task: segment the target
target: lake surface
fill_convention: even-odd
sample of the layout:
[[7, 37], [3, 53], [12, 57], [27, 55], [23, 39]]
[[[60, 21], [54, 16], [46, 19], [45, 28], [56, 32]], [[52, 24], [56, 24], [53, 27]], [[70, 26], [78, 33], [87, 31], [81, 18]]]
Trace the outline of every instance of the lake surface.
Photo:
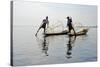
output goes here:
[[37, 37], [35, 37], [35, 34], [37, 30], [38, 29], [32, 26], [27, 26], [27, 25], [25, 26], [14, 26], [13, 29], [13, 62], [14, 66], [18, 66], [33, 65], [50, 64], [67, 63], [81, 62], [92, 61], [96, 61], [97, 59], [97, 28], [89, 28], [89, 30], [87, 34], [87, 35], [74, 37], [69, 37], [66, 35], [54, 36], [44, 37], [42, 31], [44, 30], [42, 30], [39, 32]]

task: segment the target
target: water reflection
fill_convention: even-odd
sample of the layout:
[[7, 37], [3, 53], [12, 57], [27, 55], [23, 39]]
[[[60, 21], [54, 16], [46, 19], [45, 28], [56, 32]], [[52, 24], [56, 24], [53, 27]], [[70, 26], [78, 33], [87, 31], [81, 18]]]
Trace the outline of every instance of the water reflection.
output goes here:
[[[65, 44], [67, 47], [66, 49], [67, 51], [65, 51], [66, 52], [66, 55], [65, 55], [67, 59], [69, 59], [72, 58], [72, 50], [75, 45], [74, 43], [76, 42], [76, 36], [69, 36], [67, 35], [69, 37], [63, 39], [66, 39], [67, 41], [66, 41], [66, 44]], [[42, 53], [44, 53], [45, 54], [45, 56], [49, 56], [48, 50], [49, 50], [49, 43], [48, 43], [49, 41], [48, 41], [48, 38], [50, 38], [50, 37], [44, 36], [41, 38], [36, 37], [37, 38], [37, 42], [40, 43], [39, 46], [41, 47], [41, 51], [42, 51]], [[81, 40], [83, 39], [86, 38], [87, 35], [84, 35], [84, 36], [78, 36], [79, 38], [82, 38]], [[60, 36], [61, 37], [61, 36]], [[63, 36], [62, 36], [63, 37]], [[68, 40], [67, 39], [68, 39]]]
[[49, 44], [47, 42], [47, 37], [46, 36], [42, 36], [42, 38], [40, 37], [36, 37], [36, 40], [39, 46], [42, 51], [42, 53], [44, 53], [47, 57], [48, 55], [48, 46]]
[[70, 37], [72, 36], [68, 36], [69, 39], [67, 45], [66, 43], [67, 47], [66, 58], [70, 59], [71, 57], [72, 59], [71, 53], [72, 55], [72, 45], [75, 41], [76, 40], [76, 36]]
[[44, 52], [47, 57], [48, 55], [47, 50], [48, 52], [48, 46], [46, 40], [46, 36], [44, 36], [44, 40], [42, 44], [43, 49], [42, 47], [43, 54]]

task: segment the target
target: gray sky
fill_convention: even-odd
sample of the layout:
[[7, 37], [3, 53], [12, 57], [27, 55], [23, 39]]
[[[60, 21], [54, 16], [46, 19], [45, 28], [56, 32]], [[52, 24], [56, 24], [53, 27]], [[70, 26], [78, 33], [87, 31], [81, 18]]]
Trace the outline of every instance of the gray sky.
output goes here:
[[14, 22], [13, 21], [14, 25], [31, 25], [36, 26], [40, 25], [43, 19], [47, 16], [49, 17], [49, 21], [51, 25], [60, 22], [66, 25], [66, 18], [67, 16], [71, 16], [73, 20], [73, 23], [75, 23], [79, 22], [84, 25], [88, 25], [86, 26], [91, 25], [96, 26], [97, 24], [97, 6], [90, 5], [92, 6], [87, 5], [83, 5], [67, 4], [51, 3], [46, 3], [36, 2], [20, 1], [15, 1], [14, 4], [14, 9], [13, 13], [14, 12], [13, 16]]

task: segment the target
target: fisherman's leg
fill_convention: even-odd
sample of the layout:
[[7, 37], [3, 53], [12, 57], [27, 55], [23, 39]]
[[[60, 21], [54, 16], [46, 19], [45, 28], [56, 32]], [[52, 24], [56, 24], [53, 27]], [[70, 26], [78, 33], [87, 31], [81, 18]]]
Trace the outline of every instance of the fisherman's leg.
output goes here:
[[71, 33], [71, 28], [69, 26], [69, 33]]
[[71, 29], [69, 29], [69, 33], [71, 33]]
[[46, 31], [46, 28], [44, 28], [44, 35]]
[[75, 36], [76, 34], [75, 30], [76, 29], [72, 28], [74, 32]]
[[34, 35], [37, 36], [37, 34], [41, 28], [40, 26], [36, 34]]
[[70, 28], [68, 26], [68, 33], [70, 33]]

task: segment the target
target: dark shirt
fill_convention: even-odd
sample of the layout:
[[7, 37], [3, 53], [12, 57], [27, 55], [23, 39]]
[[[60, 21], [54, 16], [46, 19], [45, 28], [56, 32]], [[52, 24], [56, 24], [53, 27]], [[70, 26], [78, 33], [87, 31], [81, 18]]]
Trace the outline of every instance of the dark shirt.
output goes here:
[[68, 19], [67, 24], [67, 25], [71, 30], [72, 26], [72, 19]]
[[49, 24], [49, 21], [45, 19], [43, 19], [43, 21], [41, 22], [43, 22], [41, 27], [44, 28], [46, 28], [46, 24]]

